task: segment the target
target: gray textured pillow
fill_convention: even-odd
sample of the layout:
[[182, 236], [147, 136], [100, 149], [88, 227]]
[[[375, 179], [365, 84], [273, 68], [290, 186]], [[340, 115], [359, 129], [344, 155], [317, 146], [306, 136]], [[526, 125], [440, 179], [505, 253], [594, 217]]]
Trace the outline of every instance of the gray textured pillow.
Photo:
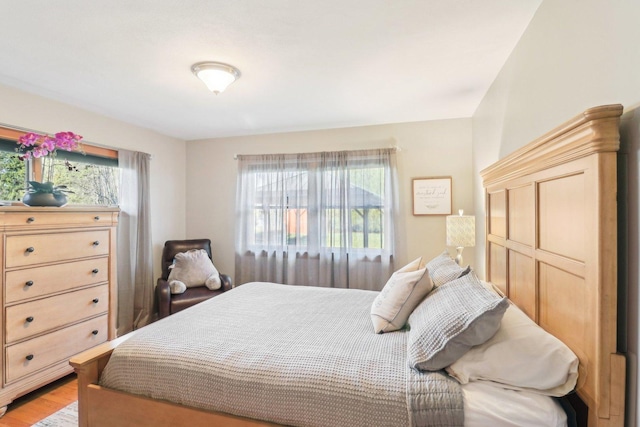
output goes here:
[[490, 339], [499, 329], [501, 320], [508, 306], [508, 299], [495, 294], [484, 287], [473, 272], [436, 288], [418, 306], [409, 317], [408, 354], [409, 365], [416, 369], [431, 371], [443, 369], [459, 359], [472, 347], [483, 343]]
[[450, 257], [449, 253], [445, 250], [444, 252], [427, 263], [427, 268], [434, 286], [438, 287], [447, 282], [454, 280], [467, 274], [471, 271], [470, 267], [463, 268], [456, 263], [455, 260]]

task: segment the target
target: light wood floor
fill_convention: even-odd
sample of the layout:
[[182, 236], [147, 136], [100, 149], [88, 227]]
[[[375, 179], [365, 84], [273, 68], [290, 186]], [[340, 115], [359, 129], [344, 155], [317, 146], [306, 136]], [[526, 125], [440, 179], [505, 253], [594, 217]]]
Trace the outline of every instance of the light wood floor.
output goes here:
[[28, 427], [63, 408], [77, 399], [77, 380], [75, 374], [72, 374], [17, 399], [8, 406], [8, 411], [0, 420], [0, 427]]

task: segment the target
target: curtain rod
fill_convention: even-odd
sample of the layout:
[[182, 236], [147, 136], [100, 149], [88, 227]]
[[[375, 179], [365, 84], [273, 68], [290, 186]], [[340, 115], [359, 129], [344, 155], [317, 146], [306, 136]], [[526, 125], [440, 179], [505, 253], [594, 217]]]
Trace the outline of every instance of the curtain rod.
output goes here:
[[[389, 148], [396, 152], [400, 152], [403, 150], [402, 149], [399, 145], [395, 144], [390, 147], [380, 147], [372, 148], [357, 150], [337, 150], [336, 152], [358, 151], [362, 151], [380, 149], [385, 149]], [[273, 155], [281, 155], [302, 154], [309, 154], [318, 153], [316, 152], [307, 152], [303, 153], [273, 153]], [[233, 160], [237, 160], [239, 156], [243, 156], [246, 154], [237, 154], [237, 153], [233, 155]], [[247, 154], [250, 155], [262, 155], [260, 154]], [[394, 141], [395, 143], [395, 138]]]

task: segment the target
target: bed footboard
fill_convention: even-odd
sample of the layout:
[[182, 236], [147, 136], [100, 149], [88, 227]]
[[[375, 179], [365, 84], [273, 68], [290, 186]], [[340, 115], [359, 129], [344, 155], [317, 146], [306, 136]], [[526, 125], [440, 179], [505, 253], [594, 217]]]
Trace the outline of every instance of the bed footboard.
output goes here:
[[118, 391], [91, 384], [86, 390], [89, 404], [88, 419], [88, 425], [92, 427], [109, 427], [113, 426], [126, 427], [137, 427], [142, 426], [165, 427], [187, 426], [192, 427], [276, 427], [276, 424], [239, 417], [226, 414], [200, 410], [164, 401], [155, 400]]
[[71, 358], [69, 363], [74, 369], [78, 378], [78, 417], [79, 427], [87, 427], [90, 425], [88, 421], [88, 408], [90, 407], [88, 393], [89, 387], [98, 384], [99, 377], [107, 363], [114, 349], [120, 344], [132, 336], [136, 332], [133, 332], [116, 339], [102, 344], [79, 354]]

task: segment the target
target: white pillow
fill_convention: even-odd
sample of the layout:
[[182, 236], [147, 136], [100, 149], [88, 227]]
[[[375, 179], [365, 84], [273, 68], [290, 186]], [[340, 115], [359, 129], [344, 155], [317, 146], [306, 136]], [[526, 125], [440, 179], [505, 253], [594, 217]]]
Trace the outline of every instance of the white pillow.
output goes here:
[[514, 304], [510, 304], [495, 335], [485, 343], [472, 348], [466, 354], [446, 368], [447, 372], [461, 383], [465, 384], [471, 381], [484, 380], [495, 382], [506, 388], [531, 391], [550, 396], [563, 396], [575, 388], [578, 374], [578, 358], [566, 345], [540, 327], [528, 317]]
[[374, 301], [371, 308], [371, 317], [375, 332], [379, 333], [395, 331], [404, 327], [410, 314], [413, 310], [431, 290], [433, 286], [426, 269], [420, 257], [399, 270], [394, 272]]
[[221, 288], [221, 280], [218, 271], [213, 264], [207, 253], [204, 249], [193, 249], [186, 252], [182, 252], [175, 255], [173, 264], [168, 277], [171, 293], [176, 294], [183, 293], [187, 288], [200, 286], [204, 285], [211, 290], [215, 290]]
[[499, 384], [486, 381], [476, 381], [461, 386], [464, 402], [464, 427], [471, 427], [565, 427], [576, 424], [568, 423], [567, 415], [557, 400], [540, 394], [518, 390], [503, 389]]

